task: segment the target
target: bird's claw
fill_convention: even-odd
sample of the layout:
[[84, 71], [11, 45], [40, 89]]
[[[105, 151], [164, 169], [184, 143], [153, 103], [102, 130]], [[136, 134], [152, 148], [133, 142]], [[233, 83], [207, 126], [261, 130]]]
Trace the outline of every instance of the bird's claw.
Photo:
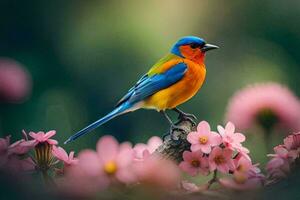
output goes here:
[[193, 126], [196, 126], [196, 122], [195, 121], [193, 121], [197, 119], [195, 115], [186, 113], [182, 114], [181, 113], [178, 117], [179, 120], [182, 121], [187, 121], [191, 122]]
[[187, 113], [181, 113], [179, 116], [179, 118], [190, 118], [194, 120], [197, 120], [197, 117], [195, 115]]

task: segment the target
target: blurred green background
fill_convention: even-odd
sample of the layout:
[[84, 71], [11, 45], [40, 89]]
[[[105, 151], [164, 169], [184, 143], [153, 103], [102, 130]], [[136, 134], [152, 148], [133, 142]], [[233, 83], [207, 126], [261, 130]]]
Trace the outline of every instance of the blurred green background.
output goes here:
[[[208, 120], [215, 130], [217, 124], [223, 124], [227, 102], [235, 91], [251, 83], [267, 81], [275, 81], [288, 85], [299, 97], [300, 49], [300, 1], [290, 0], [264, 0], [242, 1], [210, 0], [192, 0], [184, 1], [174, 0], [132, 1], [104, 1], [54, 0], [50, 1], [36, 0], [0, 0], [0, 57], [12, 58], [22, 64], [32, 76], [33, 84], [31, 96], [24, 103], [0, 103], [0, 132], [2, 136], [9, 134], [15, 139], [20, 138], [21, 131], [57, 130], [56, 138], [61, 143], [72, 134], [110, 111], [116, 103], [136, 81], [144, 73], [161, 57], [165, 54], [179, 37], [190, 35], [200, 36], [209, 42], [221, 46], [219, 50], [208, 53], [206, 61], [207, 67], [207, 79], [200, 93], [187, 103], [181, 106], [184, 111], [193, 113], [201, 120]], [[78, 151], [84, 148], [93, 148], [98, 138], [105, 134], [112, 134], [122, 141], [145, 142], [149, 136], [164, 134], [168, 128], [167, 122], [157, 112], [142, 110], [120, 117], [106, 124], [90, 134], [65, 147]], [[252, 147], [260, 143], [256, 137], [250, 137], [250, 142], [248, 146], [260, 160], [266, 155]]]

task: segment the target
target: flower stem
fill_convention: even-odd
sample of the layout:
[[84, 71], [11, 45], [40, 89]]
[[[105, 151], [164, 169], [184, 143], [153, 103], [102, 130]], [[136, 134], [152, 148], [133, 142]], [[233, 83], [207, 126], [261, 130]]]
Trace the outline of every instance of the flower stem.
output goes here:
[[55, 186], [56, 185], [54, 181], [50, 175], [49, 177], [49, 173], [48, 175], [47, 170], [42, 170], [42, 175], [44, 182], [46, 186]]
[[207, 185], [207, 189], [209, 189], [213, 183], [214, 183], [218, 180], [217, 177], [217, 170], [214, 170], [213, 175], [213, 177], [208, 181]]
[[265, 145], [267, 152], [271, 150], [272, 150], [272, 143], [271, 139], [272, 139], [271, 135], [272, 133], [272, 129], [263, 128], [264, 134], [263, 132], [264, 136], [264, 140], [266, 147]]

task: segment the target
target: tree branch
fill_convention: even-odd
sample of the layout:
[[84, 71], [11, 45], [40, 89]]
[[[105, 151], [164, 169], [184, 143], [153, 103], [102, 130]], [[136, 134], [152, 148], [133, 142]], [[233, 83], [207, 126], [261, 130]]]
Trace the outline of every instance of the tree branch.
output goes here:
[[158, 147], [154, 153], [155, 154], [159, 154], [163, 156], [163, 157], [167, 159], [171, 159], [179, 163], [182, 159], [182, 154], [185, 150], [189, 150], [190, 148], [190, 144], [187, 140], [187, 135], [192, 131], [196, 130], [196, 127], [191, 121], [187, 120], [182, 120], [176, 123], [176, 125], [186, 131], [177, 130], [173, 130], [173, 134], [176, 139], [176, 140], [173, 139], [169, 136], [166, 137], [164, 143], [160, 146]]

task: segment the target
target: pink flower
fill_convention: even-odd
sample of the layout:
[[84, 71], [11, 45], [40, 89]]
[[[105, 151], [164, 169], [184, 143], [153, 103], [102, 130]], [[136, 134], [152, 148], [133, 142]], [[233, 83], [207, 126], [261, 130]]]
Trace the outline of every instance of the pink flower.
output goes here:
[[246, 139], [244, 135], [240, 133], [235, 133], [235, 127], [233, 123], [229, 122], [228, 122], [225, 127], [225, 129], [221, 126], [220, 125], [217, 127], [220, 134], [222, 138], [223, 142], [224, 145], [232, 150], [236, 150], [240, 152], [247, 153], [249, 153], [249, 150], [241, 145], [241, 143], [245, 141], [245, 139]]
[[10, 136], [8, 136], [4, 139], [0, 137], [0, 167], [7, 171], [15, 173], [19, 173], [25, 171], [32, 170], [36, 167], [35, 166], [31, 158], [30, 157], [24, 158], [24, 154], [28, 152], [30, 149], [30, 147], [24, 147], [20, 145], [26, 141], [22, 139], [10, 145]]
[[62, 147], [58, 147], [54, 146], [52, 148], [52, 154], [59, 160], [63, 162], [64, 162], [64, 164], [68, 166], [77, 164], [78, 163], [78, 159], [76, 158], [74, 158], [74, 151], [71, 151], [69, 155], [67, 153]]
[[5, 137], [7, 138], [0, 138], [0, 167], [4, 165], [7, 161], [8, 157], [8, 149], [10, 142], [10, 136]]
[[264, 180], [264, 176], [263, 176], [260, 174], [258, 174], [254, 176], [247, 176], [247, 175], [243, 173], [238, 173], [240, 174], [235, 174], [234, 178], [223, 178], [219, 179], [219, 183], [225, 187], [230, 188], [236, 190], [244, 190], [255, 189], [263, 186]]
[[53, 131], [50, 131], [46, 133], [45, 133], [41, 131], [37, 133], [31, 132], [29, 134], [34, 140], [29, 141], [27, 142], [29, 146], [32, 142], [35, 145], [39, 144], [37, 143], [42, 143], [46, 142], [51, 145], [56, 145], [59, 143], [55, 140], [51, 139], [50, 138], [56, 134], [56, 131], [52, 130]]
[[238, 154], [238, 157], [234, 159], [235, 169], [233, 173], [234, 174], [242, 173], [251, 174], [256, 174], [260, 173], [260, 169], [257, 167], [258, 165], [259, 164], [253, 165], [250, 159], [243, 157], [245, 156], [239, 156]]
[[234, 159], [235, 167], [235, 169], [233, 173], [233, 178], [222, 178], [219, 180], [220, 184], [226, 187], [237, 190], [254, 189], [262, 186], [264, 182], [264, 177], [261, 173], [260, 175], [260, 169], [256, 166], [258, 165], [253, 165], [249, 159], [242, 156], [238, 155], [238, 157]]
[[278, 157], [274, 157], [267, 163], [266, 168], [267, 171], [269, 176], [275, 178], [282, 178], [286, 177], [290, 170], [290, 166], [288, 160]]
[[231, 159], [233, 152], [231, 149], [227, 148], [221, 149], [223, 148], [218, 147], [214, 147], [212, 151], [209, 156], [209, 165], [210, 171], [213, 171], [217, 169], [219, 171], [223, 173], [228, 173], [229, 171], [234, 169], [234, 164], [232, 158]]
[[142, 159], [146, 156], [148, 156], [154, 152], [163, 142], [161, 138], [156, 136], [152, 136], [148, 141], [147, 144], [139, 143], [135, 145], [133, 149], [134, 151], [134, 156], [137, 160], [141, 160]]
[[211, 152], [211, 148], [220, 144], [221, 144], [221, 140], [220, 135], [216, 133], [211, 131], [209, 124], [205, 121], [203, 121], [198, 124], [196, 132], [190, 132], [187, 137], [187, 139], [191, 144], [191, 149], [192, 151], [196, 151], [201, 150], [202, 152], [207, 154]]
[[35, 164], [31, 158], [30, 157], [24, 158], [20, 158], [19, 156], [15, 155], [10, 155], [8, 158], [8, 159], [4, 166], [7, 171], [15, 173], [19, 173], [27, 171], [31, 171], [35, 169]]
[[300, 148], [300, 131], [299, 133], [295, 133], [288, 136], [284, 139], [284, 145], [287, 149], [288, 150], [296, 150]]
[[[112, 182], [116, 180], [122, 183], [131, 183], [135, 181], [135, 175], [132, 170], [131, 165], [133, 158], [133, 151], [131, 147], [128, 143], [124, 143], [119, 145], [115, 138], [111, 136], [103, 136], [98, 142], [96, 148], [97, 152], [90, 150], [85, 150], [79, 153], [78, 160], [78, 164], [71, 169], [67, 174], [67, 179], [73, 180], [74, 179], [83, 180], [83, 182], [89, 182], [89, 180], [96, 184], [98, 189], [103, 189], [110, 185]], [[81, 185], [81, 182], [77, 183]]]
[[137, 176], [138, 182], [142, 184], [160, 189], [175, 189], [178, 185], [180, 182], [180, 171], [177, 165], [171, 161], [160, 157], [156, 155], [154, 155], [144, 159], [142, 162], [137, 162], [134, 166], [134, 170]]
[[[278, 175], [282, 176], [280, 177], [285, 177], [290, 171], [290, 164], [296, 159], [298, 155], [295, 151], [291, 151], [289, 152], [284, 146], [280, 145], [275, 147], [274, 148], [275, 154], [270, 154], [267, 156], [274, 157], [267, 163], [266, 168], [266, 169], [271, 176], [275, 176], [274, 175], [279, 178]], [[279, 172], [280, 170], [280, 174]]]
[[3, 100], [5, 101], [14, 103], [15, 102], [20, 102], [24, 101], [31, 92], [32, 85], [32, 81], [30, 75], [26, 69], [19, 63], [13, 60], [6, 58], [0, 58], [0, 101]]
[[26, 141], [27, 140], [22, 139], [20, 140], [19, 140], [10, 145], [8, 149], [8, 153], [9, 155], [12, 154], [22, 155], [28, 153], [33, 147], [34, 149], [34, 145], [29, 145], [31, 144]]
[[286, 146], [281, 145], [277, 145], [279, 146], [274, 147], [274, 150], [275, 154], [270, 154], [267, 156], [274, 157], [285, 159], [289, 161], [289, 162], [293, 162], [299, 155], [298, 156], [298, 152], [293, 150], [289, 151], [284, 147]]
[[3, 154], [7, 153], [8, 148], [10, 143], [10, 136], [5, 137], [7, 138], [0, 138], [0, 155]]
[[183, 161], [179, 165], [180, 168], [187, 173], [192, 176], [196, 176], [199, 172], [200, 173], [203, 175], [208, 175], [209, 171], [208, 164], [208, 158], [203, 156], [205, 155], [199, 150], [199, 151], [194, 152], [184, 151], [183, 156]]
[[[296, 131], [300, 131], [300, 101], [288, 88], [281, 85], [277, 83], [265, 83], [249, 86], [235, 94], [230, 101], [227, 110], [226, 119], [233, 122], [237, 127], [238, 129], [243, 130], [247, 129], [251, 127], [258, 122], [263, 126], [280, 126], [286, 128]], [[265, 124], [265, 122], [271, 122], [274, 124]], [[265, 127], [270, 128], [272, 127]]]

